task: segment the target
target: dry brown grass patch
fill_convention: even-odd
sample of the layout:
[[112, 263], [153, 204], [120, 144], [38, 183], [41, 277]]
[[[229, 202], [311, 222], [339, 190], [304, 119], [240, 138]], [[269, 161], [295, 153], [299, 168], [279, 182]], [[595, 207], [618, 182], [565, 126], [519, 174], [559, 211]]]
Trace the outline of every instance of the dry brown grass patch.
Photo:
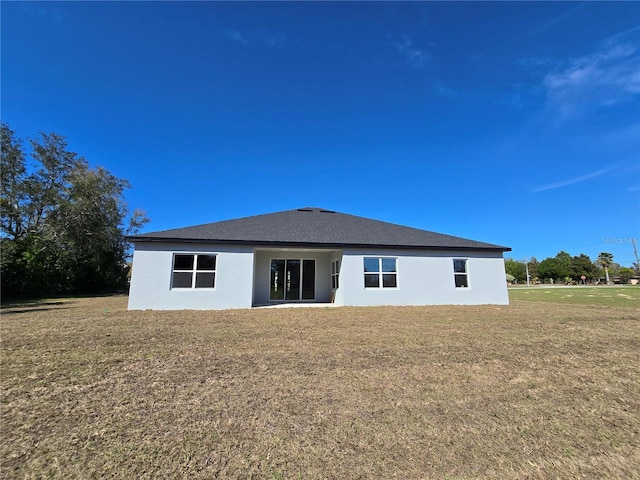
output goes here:
[[506, 307], [471, 307], [282, 309], [211, 312], [126, 312], [126, 297], [106, 297], [9, 308], [2, 314], [2, 477], [7, 478], [93, 478], [98, 477], [161, 478], [640, 478], [640, 407], [640, 310], [636, 308], [591, 307], [523, 302]]

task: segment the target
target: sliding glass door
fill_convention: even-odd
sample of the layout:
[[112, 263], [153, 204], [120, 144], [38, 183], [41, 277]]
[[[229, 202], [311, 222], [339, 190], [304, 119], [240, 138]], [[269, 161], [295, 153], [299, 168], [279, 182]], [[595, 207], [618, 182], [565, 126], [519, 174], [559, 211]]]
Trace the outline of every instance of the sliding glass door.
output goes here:
[[270, 300], [286, 300], [290, 301], [305, 300], [313, 300], [315, 297], [315, 260], [285, 259], [271, 259], [270, 287]]

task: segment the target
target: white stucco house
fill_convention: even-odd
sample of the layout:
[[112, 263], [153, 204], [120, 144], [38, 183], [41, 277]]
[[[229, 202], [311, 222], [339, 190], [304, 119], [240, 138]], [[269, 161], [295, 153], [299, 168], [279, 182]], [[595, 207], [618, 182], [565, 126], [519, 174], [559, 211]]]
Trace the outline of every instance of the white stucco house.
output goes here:
[[135, 245], [129, 299], [129, 310], [225, 309], [296, 303], [332, 303], [342, 306], [466, 304], [508, 304], [503, 253], [510, 248], [427, 231], [313, 207], [298, 209], [132, 236], [128, 238]]

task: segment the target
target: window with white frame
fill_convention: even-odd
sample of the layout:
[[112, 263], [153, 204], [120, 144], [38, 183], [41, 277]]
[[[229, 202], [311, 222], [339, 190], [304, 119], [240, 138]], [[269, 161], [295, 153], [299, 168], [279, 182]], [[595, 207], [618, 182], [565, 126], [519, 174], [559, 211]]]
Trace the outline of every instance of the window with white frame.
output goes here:
[[331, 288], [334, 289], [338, 289], [339, 287], [340, 260], [334, 260], [336, 261], [331, 262]]
[[468, 280], [467, 259], [453, 259], [454, 274], [455, 288], [468, 288], [469, 284]]
[[364, 257], [364, 284], [365, 288], [397, 288], [397, 259], [388, 257]]
[[215, 288], [216, 264], [216, 255], [212, 254], [174, 254], [173, 260], [172, 277], [172, 282], [171, 286], [173, 289], [180, 288], [188, 289], [207, 288]]

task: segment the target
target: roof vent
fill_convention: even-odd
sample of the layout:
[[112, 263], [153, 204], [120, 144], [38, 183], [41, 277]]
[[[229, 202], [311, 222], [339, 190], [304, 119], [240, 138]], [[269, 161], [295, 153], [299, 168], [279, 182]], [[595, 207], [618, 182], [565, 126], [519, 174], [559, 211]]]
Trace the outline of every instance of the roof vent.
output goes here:
[[297, 211], [304, 212], [313, 212], [313, 209], [309, 208], [300, 208], [298, 209], [297, 210]]
[[329, 210], [321, 209], [320, 212], [323, 213], [335, 213], [337, 212]]

